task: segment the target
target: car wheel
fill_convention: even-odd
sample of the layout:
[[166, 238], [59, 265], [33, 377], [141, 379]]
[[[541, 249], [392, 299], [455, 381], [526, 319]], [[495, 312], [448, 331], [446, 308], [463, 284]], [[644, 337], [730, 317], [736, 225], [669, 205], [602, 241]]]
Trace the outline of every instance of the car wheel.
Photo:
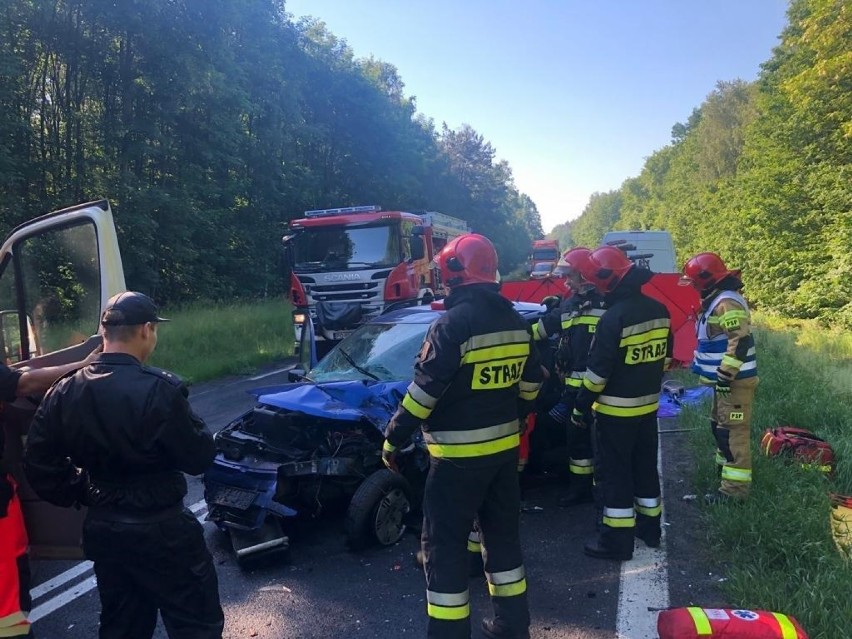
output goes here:
[[402, 476], [387, 469], [381, 469], [369, 476], [357, 489], [348, 508], [344, 527], [349, 545], [354, 550], [361, 550], [375, 544], [386, 546], [394, 545], [406, 531], [405, 518], [411, 508], [411, 490], [409, 484]]

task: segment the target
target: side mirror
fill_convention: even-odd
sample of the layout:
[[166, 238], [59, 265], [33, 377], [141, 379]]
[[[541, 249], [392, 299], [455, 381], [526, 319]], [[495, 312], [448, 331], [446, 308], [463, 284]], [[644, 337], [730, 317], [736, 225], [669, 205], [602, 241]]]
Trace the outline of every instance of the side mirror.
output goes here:
[[411, 257], [412, 260], [422, 260], [425, 256], [425, 249], [423, 237], [419, 235], [416, 235], [409, 238], [409, 245]]
[[295, 383], [301, 381], [306, 373], [304, 369], [297, 367], [288, 371], [288, 382]]

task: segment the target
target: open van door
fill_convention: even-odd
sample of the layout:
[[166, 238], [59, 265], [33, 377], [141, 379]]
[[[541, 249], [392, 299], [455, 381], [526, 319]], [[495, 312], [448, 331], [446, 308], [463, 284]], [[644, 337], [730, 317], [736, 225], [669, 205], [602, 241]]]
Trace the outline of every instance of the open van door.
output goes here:
[[[112, 215], [108, 201], [104, 200], [72, 207], [40, 217], [15, 228], [0, 247], [0, 356], [7, 366], [37, 368], [78, 361], [90, 353], [100, 342], [100, 317], [110, 297], [125, 290], [124, 274]], [[84, 511], [55, 507], [39, 499], [31, 489], [22, 472], [21, 455], [28, 428], [40, 398], [22, 398], [1, 407], [0, 422], [5, 431], [6, 449], [1, 463], [19, 481], [19, 493], [33, 556], [44, 558], [80, 558], [82, 554], [80, 543]]]

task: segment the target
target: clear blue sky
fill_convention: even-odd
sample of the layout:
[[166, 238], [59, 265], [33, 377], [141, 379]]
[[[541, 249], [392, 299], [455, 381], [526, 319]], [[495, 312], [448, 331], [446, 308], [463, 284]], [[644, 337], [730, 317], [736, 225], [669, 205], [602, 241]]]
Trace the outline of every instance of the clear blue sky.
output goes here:
[[786, 21], [787, 0], [402, 0], [286, 0], [286, 10], [297, 18], [309, 14], [324, 21], [332, 33], [348, 42], [357, 57], [374, 56], [396, 66], [406, 86], [406, 95], [415, 96], [419, 112], [455, 128], [466, 122], [483, 135], [512, 167], [517, 187], [536, 201], [545, 231], [580, 214], [592, 193], [618, 188], [625, 179], [638, 175], [646, 157], [670, 142], [671, 126], [688, 118], [720, 80], [755, 79], [762, 63], [768, 60]]

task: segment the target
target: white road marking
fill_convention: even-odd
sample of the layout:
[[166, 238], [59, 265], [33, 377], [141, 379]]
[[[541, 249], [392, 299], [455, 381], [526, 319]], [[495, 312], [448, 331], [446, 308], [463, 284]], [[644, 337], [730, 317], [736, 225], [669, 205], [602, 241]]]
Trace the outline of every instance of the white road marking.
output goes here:
[[[87, 593], [96, 587], [97, 583], [94, 575], [89, 575], [87, 578], [34, 608], [28, 616], [31, 623], [35, 622]], [[90, 561], [84, 561], [46, 582], [32, 589], [31, 596], [35, 600], [89, 572], [94, 564]], [[207, 513], [205, 500], [201, 500], [187, 507], [201, 522]]]
[[[669, 596], [667, 562], [665, 547], [666, 536], [665, 529], [665, 508], [661, 516], [662, 532], [662, 542], [660, 548], [652, 549], [645, 546], [644, 542], [637, 541], [632, 561], [622, 562], [621, 568], [616, 633], [617, 639], [656, 639], [658, 635], [656, 628], [658, 610], [668, 608], [669, 604]], [[662, 450], [658, 440], [658, 472], [662, 478]], [[661, 498], [662, 494], [662, 479], [661, 480]]]
[[292, 364], [280, 369], [269, 372], [253, 377], [249, 378], [250, 381], [255, 381], [281, 373], [286, 372], [294, 368], [296, 364]]

